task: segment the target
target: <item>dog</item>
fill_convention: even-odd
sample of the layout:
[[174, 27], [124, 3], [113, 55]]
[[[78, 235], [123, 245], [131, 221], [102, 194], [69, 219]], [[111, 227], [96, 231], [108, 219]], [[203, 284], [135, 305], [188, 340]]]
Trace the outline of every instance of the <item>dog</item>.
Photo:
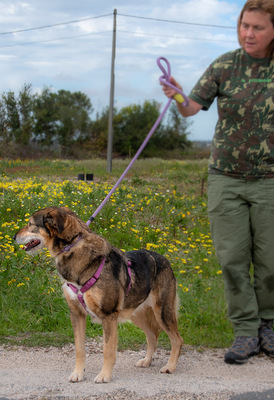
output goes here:
[[84, 380], [85, 366], [85, 342], [86, 320], [87, 315], [91, 316], [93, 322], [101, 323], [103, 328], [103, 364], [101, 372], [95, 378], [95, 383], [103, 383], [111, 380], [116, 357], [118, 336], [117, 324], [130, 319], [134, 324], [145, 332], [147, 341], [147, 351], [145, 357], [137, 362], [137, 367], [149, 367], [152, 362], [157, 346], [158, 337], [161, 330], [166, 331], [171, 343], [171, 352], [167, 363], [159, 372], [164, 373], [171, 373], [175, 371], [183, 342], [178, 330], [177, 321], [177, 300], [176, 281], [169, 261], [163, 256], [155, 252], [146, 250], [139, 250], [123, 252], [110, 244], [105, 238], [91, 231], [83, 221], [74, 213], [66, 207], [49, 207], [37, 211], [29, 218], [29, 222], [15, 234], [14, 239], [17, 244], [23, 244], [25, 252], [32, 254], [43, 248], [47, 248], [50, 254], [55, 260], [57, 270], [64, 282], [63, 287], [64, 294], [70, 310], [70, 317], [74, 332], [75, 350], [76, 356], [75, 367], [69, 378], [70, 382], [79, 382]]

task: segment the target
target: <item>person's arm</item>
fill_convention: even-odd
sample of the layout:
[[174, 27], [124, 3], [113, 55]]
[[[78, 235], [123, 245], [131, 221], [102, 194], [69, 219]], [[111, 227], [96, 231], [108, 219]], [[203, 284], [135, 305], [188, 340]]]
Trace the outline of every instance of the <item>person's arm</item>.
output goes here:
[[[187, 117], [192, 116], [196, 114], [202, 109], [202, 105], [189, 98], [189, 102], [188, 106], [184, 106], [176, 101], [177, 107], [179, 111], [183, 117]], [[166, 85], [163, 85], [163, 91], [167, 97], [172, 98], [177, 92], [172, 88]], [[172, 77], [170, 77], [170, 83], [182, 91], [182, 88], [180, 84]]]

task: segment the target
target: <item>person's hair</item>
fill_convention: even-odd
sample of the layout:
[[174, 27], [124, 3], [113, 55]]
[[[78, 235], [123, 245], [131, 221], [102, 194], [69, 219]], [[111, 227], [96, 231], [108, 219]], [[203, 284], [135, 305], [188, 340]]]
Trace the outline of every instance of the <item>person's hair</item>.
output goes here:
[[[274, 28], [274, 0], [247, 0], [244, 6], [243, 7], [239, 17], [237, 26], [238, 40], [241, 46], [242, 46], [242, 44], [240, 38], [240, 28], [244, 12], [247, 11], [254, 11], [256, 10], [264, 12], [270, 14], [270, 18]], [[267, 57], [274, 58], [274, 41], [273, 39], [268, 48], [267, 55]]]

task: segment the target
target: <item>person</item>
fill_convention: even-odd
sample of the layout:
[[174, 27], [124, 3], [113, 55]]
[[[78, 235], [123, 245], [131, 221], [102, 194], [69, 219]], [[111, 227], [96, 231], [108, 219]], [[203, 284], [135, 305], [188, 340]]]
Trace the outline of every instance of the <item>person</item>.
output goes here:
[[[184, 117], [193, 116], [201, 110], [208, 110], [216, 96], [218, 108], [218, 119], [212, 144], [209, 162], [208, 193], [208, 211], [212, 238], [218, 259], [221, 266], [228, 309], [228, 316], [234, 329], [235, 339], [232, 345], [225, 353], [225, 363], [243, 363], [261, 351], [274, 358], [274, 334], [273, 330], [274, 308], [274, 86], [273, 75], [274, 63], [273, 59], [274, 39], [274, 0], [247, 0], [239, 16], [237, 29], [240, 48], [220, 56], [209, 66], [192, 90], [189, 96], [189, 105], [185, 106], [177, 102], [178, 109]], [[163, 91], [168, 98], [173, 97], [177, 91], [164, 84]], [[176, 87], [183, 90], [179, 83], [172, 76], [169, 81]]]

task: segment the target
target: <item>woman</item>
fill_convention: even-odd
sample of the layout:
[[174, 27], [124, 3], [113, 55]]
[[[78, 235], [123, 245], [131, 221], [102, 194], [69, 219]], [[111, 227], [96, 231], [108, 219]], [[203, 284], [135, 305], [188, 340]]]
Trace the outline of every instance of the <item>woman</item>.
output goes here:
[[[238, 38], [241, 48], [222, 55], [209, 66], [191, 92], [188, 106], [177, 103], [180, 113], [185, 117], [194, 115], [202, 109], [207, 110], [217, 96], [218, 120], [216, 127], [209, 164], [208, 208], [212, 236], [218, 259], [222, 267], [225, 290], [228, 306], [228, 316], [233, 325], [235, 336], [234, 342], [225, 355], [225, 363], [243, 363], [250, 357], [262, 351], [274, 358], [274, 334], [273, 330], [274, 308], [274, 83], [273, 79], [274, 67], [274, 0], [247, 0], [241, 12], [238, 22]], [[174, 97], [175, 91], [167, 86], [163, 86], [164, 93], [169, 97]], [[171, 83], [178, 88], [183, 89], [175, 79], [171, 78]], [[251, 265], [253, 273], [251, 282], [250, 275]]]

